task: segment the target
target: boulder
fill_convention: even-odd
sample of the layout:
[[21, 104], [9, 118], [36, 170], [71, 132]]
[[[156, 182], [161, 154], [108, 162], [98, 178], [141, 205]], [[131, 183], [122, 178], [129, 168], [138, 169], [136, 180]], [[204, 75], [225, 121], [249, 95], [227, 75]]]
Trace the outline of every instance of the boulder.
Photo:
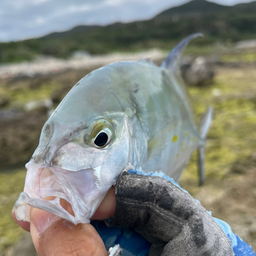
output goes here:
[[53, 103], [51, 99], [42, 99], [44, 100], [32, 101], [25, 104], [24, 109], [27, 112], [36, 112], [40, 114], [48, 114], [52, 113], [53, 107]]
[[33, 112], [23, 112], [12, 110], [1, 110], [0, 113], [0, 167], [23, 164], [27, 162], [30, 158], [38, 144], [40, 133], [42, 128], [44, 124], [47, 119], [47, 115], [45, 113], [44, 115]]
[[8, 105], [9, 103], [9, 98], [5, 95], [0, 95], [0, 107], [4, 107]]
[[203, 57], [198, 57], [193, 60], [189, 59], [185, 59], [185, 61], [182, 61], [180, 69], [181, 69], [181, 74], [185, 82], [189, 85], [197, 85], [199, 86], [208, 85], [213, 83], [214, 73], [213, 71], [208, 64], [206, 59]]

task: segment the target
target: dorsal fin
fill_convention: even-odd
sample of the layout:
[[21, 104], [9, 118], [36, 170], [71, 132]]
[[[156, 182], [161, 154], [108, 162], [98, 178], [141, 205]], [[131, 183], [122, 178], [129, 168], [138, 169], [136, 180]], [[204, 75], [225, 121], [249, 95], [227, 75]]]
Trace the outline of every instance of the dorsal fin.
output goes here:
[[184, 49], [191, 40], [193, 40], [193, 39], [201, 36], [202, 38], [203, 34], [201, 33], [195, 33], [190, 35], [184, 39], [177, 45], [175, 46], [167, 57], [163, 62], [161, 66], [162, 68], [169, 69], [175, 72], [175, 71], [179, 70], [179, 66], [182, 53]]
[[186, 108], [188, 113], [189, 113], [191, 121], [191, 123], [195, 130], [198, 130], [194, 116], [193, 111], [193, 105], [188, 94], [187, 89], [180, 74], [180, 61], [182, 53], [187, 44], [193, 39], [203, 35], [200, 33], [196, 33], [190, 35], [184, 39], [177, 45], [175, 46], [167, 57], [163, 62], [161, 66], [161, 67], [165, 69], [170, 76], [171, 83], [173, 88], [175, 88], [175, 90], [179, 96]]
[[149, 65], [155, 66], [154, 62], [150, 59], [152, 58], [142, 58], [144, 59], [139, 59], [137, 62]]

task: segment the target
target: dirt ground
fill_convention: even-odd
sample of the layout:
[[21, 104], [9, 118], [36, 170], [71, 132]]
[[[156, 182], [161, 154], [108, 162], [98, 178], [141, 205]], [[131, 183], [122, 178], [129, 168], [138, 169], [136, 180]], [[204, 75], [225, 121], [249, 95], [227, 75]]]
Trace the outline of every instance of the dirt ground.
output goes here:
[[[204, 187], [197, 187], [197, 180], [191, 174], [196, 172], [196, 155], [192, 155], [192, 160], [188, 165], [180, 181], [180, 185], [185, 189], [189, 191], [191, 195], [198, 199], [207, 210], [212, 212], [214, 217], [224, 220], [231, 226], [232, 230], [251, 246], [256, 252], [256, 129], [255, 125], [256, 109], [256, 68], [247, 66], [242, 68], [216, 68], [217, 75], [212, 92], [216, 92], [217, 86], [223, 83], [224, 87], [218, 89], [221, 93], [209, 99], [209, 104], [213, 106], [215, 113], [211, 129], [208, 135], [208, 139], [206, 153], [206, 179]], [[198, 100], [198, 96], [194, 94], [194, 100]], [[221, 126], [223, 129], [216, 132]], [[203, 98], [207, 96], [202, 95]]]
[[256, 250], [256, 161], [252, 159], [247, 162], [243, 162], [241, 166], [240, 162], [233, 166], [233, 171], [223, 180], [217, 181], [208, 180], [206, 185], [200, 188], [195, 188], [196, 184], [190, 180], [182, 179], [180, 184], [183, 188], [189, 191], [194, 198], [198, 199], [205, 208], [209, 211], [211, 211], [213, 216], [227, 222], [231, 227], [234, 233], [238, 235]]

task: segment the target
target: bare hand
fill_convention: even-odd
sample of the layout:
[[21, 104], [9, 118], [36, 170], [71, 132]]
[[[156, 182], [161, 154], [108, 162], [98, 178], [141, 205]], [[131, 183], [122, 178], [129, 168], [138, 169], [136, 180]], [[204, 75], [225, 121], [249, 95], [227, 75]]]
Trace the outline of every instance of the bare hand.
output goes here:
[[[107, 255], [107, 252], [101, 238], [92, 225], [88, 224], [82, 224], [74, 225], [69, 222], [62, 219], [40, 209], [32, 208], [30, 214], [30, 222], [18, 221], [16, 218], [14, 213], [12, 213], [16, 222], [24, 229], [31, 232], [31, 236], [39, 256], [71, 255], [89, 255], [93, 255], [98, 256]], [[115, 192], [113, 186], [109, 191], [94, 215], [92, 219], [102, 220], [114, 216], [116, 200], [115, 199]], [[45, 223], [48, 223], [46, 230], [45, 227]], [[49, 222], [53, 223], [49, 226]]]

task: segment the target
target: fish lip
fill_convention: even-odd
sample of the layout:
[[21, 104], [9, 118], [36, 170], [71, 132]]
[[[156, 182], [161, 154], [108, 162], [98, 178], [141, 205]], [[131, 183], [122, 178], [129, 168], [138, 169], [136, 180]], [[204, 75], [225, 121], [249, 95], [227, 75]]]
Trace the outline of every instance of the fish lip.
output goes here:
[[[76, 225], [78, 222], [75, 217], [75, 216], [72, 215], [62, 207], [61, 208], [61, 204], [60, 207], [58, 207], [50, 202], [52, 201], [47, 201], [43, 199], [32, 198], [25, 192], [21, 192], [19, 197], [14, 206], [15, 213], [18, 220], [23, 220], [21, 219], [20, 218], [19, 207], [20, 207], [28, 205], [31, 207], [37, 208], [46, 211], [64, 219], [65, 219]], [[61, 199], [59, 198], [55, 198], [59, 201]], [[88, 223], [90, 222], [88, 218]], [[56, 200], [51, 200], [54, 201]]]
[[[26, 221], [30, 221], [30, 207], [38, 208], [46, 211], [65, 219], [75, 224], [82, 223], [89, 223], [95, 209], [88, 208], [88, 203], [90, 204], [90, 200], [86, 203], [84, 200], [84, 194], [79, 191], [69, 180], [69, 177], [64, 175], [70, 173], [69, 171], [58, 167], [54, 167], [35, 163], [33, 160], [26, 164], [27, 172], [26, 180], [24, 190], [20, 195], [14, 206], [14, 209], [17, 219]], [[64, 209], [60, 203], [60, 199], [66, 200], [71, 206], [74, 213], [74, 216]], [[45, 198], [52, 195], [56, 199], [47, 201]], [[50, 177], [51, 182], [44, 184], [44, 178], [46, 177], [46, 179]], [[80, 170], [85, 171], [91, 170], [93, 172], [93, 168]], [[42, 173], [45, 175], [44, 170], [46, 171], [46, 176], [41, 178]], [[41, 183], [46, 186], [41, 188]], [[54, 185], [51, 187], [46, 187], [49, 186]]]

